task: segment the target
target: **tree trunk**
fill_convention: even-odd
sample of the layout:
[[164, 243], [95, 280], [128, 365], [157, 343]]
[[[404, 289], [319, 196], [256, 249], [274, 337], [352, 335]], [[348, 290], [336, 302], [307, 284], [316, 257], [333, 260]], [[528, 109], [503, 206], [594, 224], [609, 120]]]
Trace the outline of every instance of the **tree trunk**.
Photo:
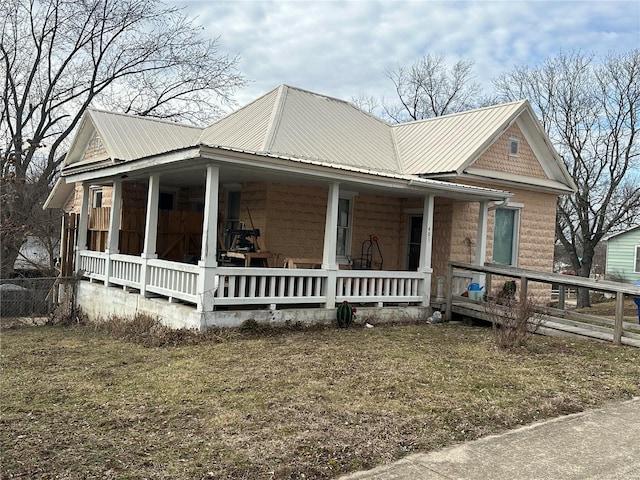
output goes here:
[[4, 238], [1, 247], [0, 277], [3, 279], [13, 278], [15, 272], [14, 267], [16, 260], [18, 257], [21, 246], [25, 242], [26, 238]]

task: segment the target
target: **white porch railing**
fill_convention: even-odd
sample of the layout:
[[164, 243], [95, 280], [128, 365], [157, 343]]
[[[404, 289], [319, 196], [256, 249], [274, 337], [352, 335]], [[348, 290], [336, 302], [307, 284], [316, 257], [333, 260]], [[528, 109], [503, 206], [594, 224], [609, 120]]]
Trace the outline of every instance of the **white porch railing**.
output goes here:
[[[113, 284], [167, 297], [170, 301], [178, 299], [201, 306], [205, 295], [211, 295], [213, 306], [263, 306], [321, 304], [346, 301], [360, 303], [416, 303], [427, 305], [430, 274], [402, 271], [379, 271], [341, 270], [330, 272], [320, 269], [242, 268], [234, 267], [220, 267], [213, 269], [189, 264], [118, 254], [112, 254], [84, 250], [79, 252], [79, 269], [83, 271], [83, 276], [92, 280], [99, 280], [108, 285]], [[208, 292], [198, 292], [199, 275], [215, 274], [214, 289]], [[336, 277], [335, 299], [327, 299], [327, 280]]]
[[79, 265], [77, 266], [77, 270], [82, 272], [83, 276], [92, 280], [96, 280], [105, 281], [106, 275], [106, 268], [107, 256], [105, 253], [86, 250], [81, 250], [79, 257]]
[[397, 271], [338, 270], [337, 277], [336, 302], [346, 301], [359, 303], [376, 302], [380, 303], [389, 302], [397, 303], [414, 302], [420, 302], [424, 300], [424, 289], [425, 275], [417, 272]]

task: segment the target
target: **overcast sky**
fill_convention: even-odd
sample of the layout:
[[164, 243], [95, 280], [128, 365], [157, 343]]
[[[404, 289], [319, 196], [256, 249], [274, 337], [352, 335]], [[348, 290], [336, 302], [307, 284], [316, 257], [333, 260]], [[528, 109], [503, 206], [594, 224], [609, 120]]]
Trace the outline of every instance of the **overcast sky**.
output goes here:
[[195, 16], [211, 37], [220, 36], [221, 52], [240, 55], [239, 69], [251, 83], [237, 94], [236, 99], [241, 106], [283, 83], [347, 100], [360, 94], [393, 97], [393, 86], [383, 72], [398, 65], [409, 65], [425, 54], [443, 55], [452, 63], [460, 59], [474, 60], [476, 79], [490, 92], [492, 78], [517, 66], [532, 65], [561, 50], [579, 49], [603, 56], [608, 52], [625, 52], [640, 46], [640, 0], [568, 1], [414, 1], [332, 0], [264, 1], [255, 0], [213, 1], [184, 0], [173, 2], [186, 7], [188, 15]]

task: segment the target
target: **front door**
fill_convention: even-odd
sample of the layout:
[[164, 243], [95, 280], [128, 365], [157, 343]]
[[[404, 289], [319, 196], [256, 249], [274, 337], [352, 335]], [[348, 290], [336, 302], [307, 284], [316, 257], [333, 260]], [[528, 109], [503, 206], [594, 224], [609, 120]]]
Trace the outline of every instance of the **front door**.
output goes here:
[[407, 269], [410, 271], [417, 271], [419, 265], [422, 231], [423, 217], [416, 215], [409, 217], [409, 225], [408, 246], [407, 250], [408, 254], [407, 263]]

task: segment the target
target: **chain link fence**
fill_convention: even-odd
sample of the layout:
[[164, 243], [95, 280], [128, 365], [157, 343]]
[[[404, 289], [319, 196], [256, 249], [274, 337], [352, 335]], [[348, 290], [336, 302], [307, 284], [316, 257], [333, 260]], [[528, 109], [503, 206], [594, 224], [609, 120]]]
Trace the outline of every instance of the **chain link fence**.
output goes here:
[[43, 317], [49, 316], [52, 313], [58, 302], [57, 287], [62, 279], [58, 278], [22, 278], [4, 279], [0, 280], [0, 318]]

